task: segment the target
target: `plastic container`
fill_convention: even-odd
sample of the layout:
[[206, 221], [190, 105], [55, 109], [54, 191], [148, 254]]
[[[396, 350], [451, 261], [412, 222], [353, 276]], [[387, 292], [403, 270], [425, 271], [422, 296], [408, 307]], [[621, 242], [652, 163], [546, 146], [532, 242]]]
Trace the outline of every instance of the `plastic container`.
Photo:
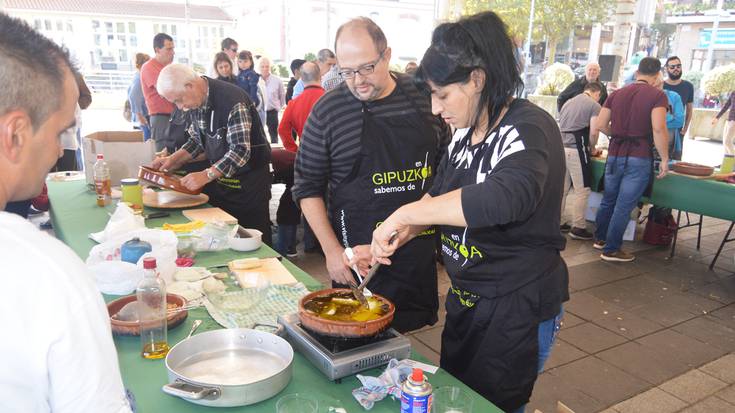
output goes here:
[[138, 260], [146, 253], [152, 251], [152, 247], [150, 243], [141, 240], [137, 237], [136, 237], [124, 243], [121, 247], [121, 261], [130, 262], [128, 263], [137, 264]]
[[141, 350], [142, 357], [149, 359], [157, 359], [164, 358], [169, 350], [167, 339], [167, 306], [165, 282], [159, 277], [155, 258], [149, 257], [143, 260], [144, 270], [144, 277], [136, 289], [136, 296], [138, 304], [138, 316], [140, 324]]
[[104, 160], [104, 154], [97, 154], [97, 160], [94, 164], [93, 171], [95, 186], [95, 190], [97, 198], [97, 205], [103, 207], [109, 205], [111, 202], [111, 185], [110, 170], [107, 164]]
[[733, 172], [735, 165], [735, 155], [725, 154], [722, 162], [721, 167], [719, 172], [722, 173], [729, 173]]
[[142, 188], [137, 178], [127, 178], [121, 180], [121, 190], [122, 192], [121, 201], [129, 203], [131, 207], [135, 210], [143, 210], [143, 199]]

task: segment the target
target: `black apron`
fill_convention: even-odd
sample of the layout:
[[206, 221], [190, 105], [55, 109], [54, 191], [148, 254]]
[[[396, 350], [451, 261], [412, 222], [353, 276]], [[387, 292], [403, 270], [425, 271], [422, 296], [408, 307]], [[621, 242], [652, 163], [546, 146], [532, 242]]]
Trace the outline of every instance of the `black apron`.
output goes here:
[[[329, 205], [330, 218], [334, 231], [345, 248], [371, 243], [373, 231], [380, 223], [401, 206], [420, 199], [431, 187], [435, 171], [438, 141], [435, 133], [429, 126], [414, 102], [404, 93], [415, 109], [411, 113], [389, 116], [374, 116], [363, 103], [363, 118], [361, 139], [361, 151], [349, 175], [340, 183], [330, 190]], [[382, 266], [367, 286], [373, 293], [384, 296], [395, 304], [396, 311], [392, 327], [401, 332], [414, 330], [437, 321], [438, 301], [437, 277], [435, 259], [434, 229], [430, 229], [400, 248], [391, 258], [392, 265]], [[397, 92], [402, 92], [396, 83]]]
[[[452, 282], [446, 301], [447, 316], [442, 338], [440, 365], [451, 374], [503, 410], [511, 413], [526, 403], [530, 398], [536, 378], [539, 358], [538, 327], [541, 321], [540, 298], [543, 289], [539, 280], [535, 280], [508, 294], [490, 298], [465, 290], [461, 284], [462, 273], [470, 268], [475, 273], [481, 272], [483, 267], [490, 268], [494, 263], [482, 258], [491, 247], [483, 242], [481, 238], [473, 236], [473, 230], [463, 227], [441, 226], [442, 250], [446, 268]], [[447, 164], [438, 193], [444, 194], [465, 186], [477, 184], [477, 172], [484, 158], [476, 153], [467, 169], [460, 169], [453, 166], [451, 159]]]
[[583, 187], [588, 188], [592, 187], [593, 175], [591, 164], [591, 154], [589, 150], [589, 136], [590, 128], [588, 127], [575, 131], [565, 132], [574, 135], [575, 141], [575, 145], [579, 155], [583, 178]]
[[[244, 227], [257, 229], [263, 233], [262, 239], [267, 245], [272, 246], [272, 234], [270, 226], [269, 205], [272, 176], [269, 170], [269, 160], [270, 148], [267, 142], [254, 139], [258, 134], [258, 130], [262, 130], [262, 125], [257, 114], [251, 109], [251, 159], [231, 177], [221, 177], [205, 186], [204, 191], [209, 197], [209, 203], [222, 209], [237, 219], [239, 224]], [[223, 157], [230, 148], [226, 139], [227, 127], [215, 128], [210, 121], [208, 130], [200, 130], [201, 139], [207, 158], [212, 165]], [[211, 109], [202, 116], [212, 117]]]

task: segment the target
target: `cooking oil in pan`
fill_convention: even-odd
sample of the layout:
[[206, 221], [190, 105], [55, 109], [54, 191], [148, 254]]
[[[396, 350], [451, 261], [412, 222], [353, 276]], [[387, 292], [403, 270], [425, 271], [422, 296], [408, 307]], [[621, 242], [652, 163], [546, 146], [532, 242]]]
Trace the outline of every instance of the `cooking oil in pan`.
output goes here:
[[366, 297], [368, 301], [368, 308], [363, 307], [354, 297], [351, 292], [335, 292], [328, 295], [315, 297], [304, 303], [305, 310], [315, 314], [322, 318], [331, 320], [342, 321], [354, 321], [363, 322], [377, 319], [385, 315], [389, 311], [389, 306], [378, 299], [374, 297]]

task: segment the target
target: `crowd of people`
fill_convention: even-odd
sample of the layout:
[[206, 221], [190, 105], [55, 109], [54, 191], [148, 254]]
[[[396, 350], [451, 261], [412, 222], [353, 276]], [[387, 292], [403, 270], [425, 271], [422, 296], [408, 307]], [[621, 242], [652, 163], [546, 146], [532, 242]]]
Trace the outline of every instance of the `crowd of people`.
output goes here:
[[[264, 242], [285, 255], [295, 255], [296, 228], [304, 216], [304, 242], [322, 249], [333, 286], [351, 286], [376, 263], [384, 264], [368, 287], [396, 304], [393, 327], [404, 333], [438, 322], [437, 258], [440, 254], [452, 284], [446, 298], [447, 319], [441, 338], [441, 367], [505, 411], [523, 412], [555, 341], [569, 294], [567, 267], [560, 254], [566, 244], [565, 231], [574, 239], [590, 240], [605, 261], [630, 262], [636, 257], [622, 249], [622, 237], [632, 209], [657, 178], [667, 175], [669, 158], [680, 159], [691, 118], [692, 86], [681, 78], [681, 61], [674, 56], [667, 59], [665, 81], [658, 58], [642, 58], [633, 83], [609, 94], [599, 79], [600, 67], [595, 62], [559, 96], [560, 121], [520, 96], [523, 88], [516, 46], [500, 17], [489, 11], [437, 26], [420, 64], [409, 64], [404, 74], [388, 70], [393, 52], [382, 29], [369, 18], [355, 18], [338, 27], [333, 50], [319, 50], [315, 61], [293, 60], [287, 88], [271, 71], [271, 60], [240, 49], [235, 39], [224, 39], [206, 77], [174, 61], [174, 38], [162, 32], [153, 37], [153, 56], [136, 55], [137, 72], [129, 90], [131, 113], [159, 152], [151, 167], [165, 171], [188, 170], [180, 182], [191, 190], [203, 189], [212, 204], [236, 217], [240, 225], [262, 231]], [[0, 259], [12, 274], [32, 272], [42, 278], [33, 291], [17, 284], [21, 277], [8, 277], [13, 294], [0, 305], [3, 314], [14, 314], [28, 302], [52, 303], [54, 323], [40, 322], [28, 313], [1, 318], [22, 336], [0, 343], [0, 354], [13, 354], [0, 376], [3, 392], [0, 411], [129, 411], [130, 405], [121, 381], [107, 311], [86, 267], [67, 246], [44, 235], [17, 216], [0, 211]], [[59, 138], [75, 126], [84, 102], [80, 77], [65, 51], [20, 21], [0, 13], [0, 68], [0, 118], [0, 207], [39, 195], [47, 171], [66, 156]], [[602, 198], [593, 232], [589, 230], [583, 215], [592, 184], [591, 157], [601, 154], [596, 146], [600, 131], [610, 137]], [[273, 179], [287, 186], [278, 206], [276, 241], [272, 239], [269, 204]], [[565, 198], [572, 189], [576, 197], [570, 218], [562, 220]], [[280, 140], [284, 148], [271, 147]]]

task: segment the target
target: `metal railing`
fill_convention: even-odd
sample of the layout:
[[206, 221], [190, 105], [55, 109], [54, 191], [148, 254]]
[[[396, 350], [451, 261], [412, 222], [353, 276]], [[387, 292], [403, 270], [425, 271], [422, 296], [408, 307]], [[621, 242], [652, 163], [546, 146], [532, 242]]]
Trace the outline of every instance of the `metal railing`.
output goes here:
[[83, 74], [85, 81], [92, 92], [108, 92], [126, 90], [131, 83], [135, 73], [135, 71], [106, 71], [88, 71]]

